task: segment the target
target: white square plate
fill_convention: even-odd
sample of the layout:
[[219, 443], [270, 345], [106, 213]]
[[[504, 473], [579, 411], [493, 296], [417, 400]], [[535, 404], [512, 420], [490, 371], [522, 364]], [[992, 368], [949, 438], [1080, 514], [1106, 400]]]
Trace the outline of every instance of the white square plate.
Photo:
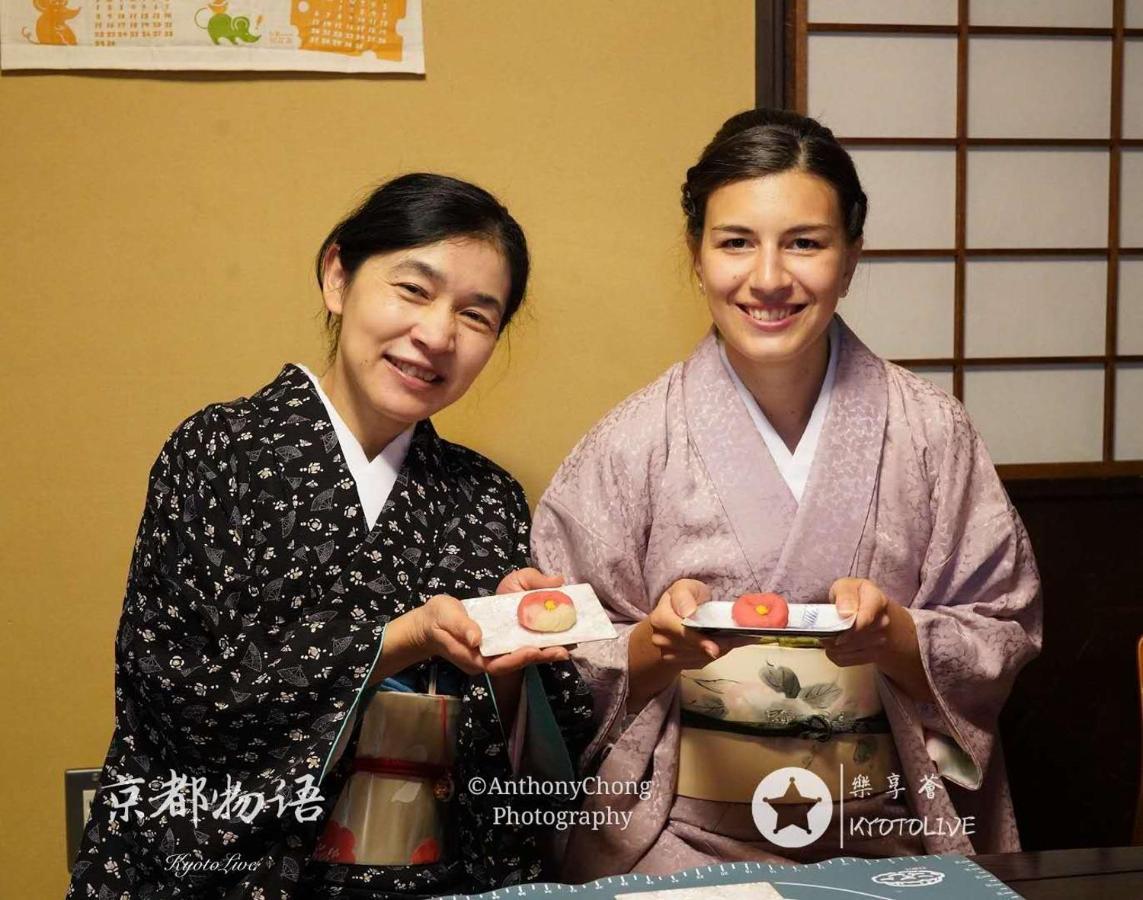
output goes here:
[[569, 595], [576, 609], [577, 620], [571, 629], [561, 632], [535, 632], [525, 629], [518, 623], [517, 610], [520, 600], [532, 591], [465, 599], [461, 602], [482, 630], [481, 654], [488, 657], [501, 655], [526, 646], [542, 647], [568, 645], [616, 638], [617, 634], [590, 584], [583, 583], [545, 590], [557, 590]]
[[700, 605], [692, 616], [683, 620], [685, 626], [704, 633], [731, 633], [749, 635], [798, 636], [826, 637], [840, 634], [853, 627], [855, 616], [842, 618], [838, 615], [835, 604], [829, 603], [803, 604], [789, 604], [789, 624], [784, 627], [761, 628], [740, 626], [735, 623], [732, 616], [734, 602], [712, 600]]

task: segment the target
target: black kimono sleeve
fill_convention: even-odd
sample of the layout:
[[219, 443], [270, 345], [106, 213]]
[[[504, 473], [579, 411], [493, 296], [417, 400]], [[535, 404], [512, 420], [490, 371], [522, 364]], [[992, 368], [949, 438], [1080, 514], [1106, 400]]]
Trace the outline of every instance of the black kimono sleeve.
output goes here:
[[145, 509], [136, 541], [116, 644], [114, 734], [67, 895], [72, 898], [248, 896], [256, 883], [264, 900], [293, 896], [300, 870], [313, 844], [320, 807], [317, 782], [343, 722], [375, 660], [383, 621], [356, 618], [337, 591], [313, 592], [293, 616], [277, 607], [303, 569], [291, 563], [281, 534], [267, 534], [244, 500], [258, 490], [258, 473], [228, 450], [229, 424], [209, 410], [187, 421], [167, 442], [151, 472]]
[[[538, 816], [569, 808], [577, 801], [554, 793], [499, 795], [489, 792], [477, 797], [470, 789], [472, 778], [479, 778], [484, 786], [516, 779], [509, 766], [506, 736], [512, 724], [499, 721], [490, 682], [482, 675], [467, 696], [472, 713], [463, 719], [458, 738], [457, 825], [461, 833], [460, 845], [471, 892], [536, 880], [544, 870], [545, 839], [554, 830], [551, 824], [536, 824]], [[530, 666], [521, 689], [530, 693], [525, 758], [542, 756], [542, 766], [527, 765], [519, 777], [529, 777], [541, 786], [547, 778], [571, 781], [578, 776], [571, 762], [579, 757], [591, 731], [591, 697], [572, 662]], [[530, 566], [530, 515], [523, 489], [505, 473], [508, 489], [484, 494], [502, 496], [500, 503], [483, 505], [483, 515], [492, 522], [491, 533], [502, 536], [507, 568], [480, 584], [478, 593], [491, 594], [505, 573]], [[514, 825], [518, 813], [530, 824]], [[496, 527], [495, 519], [502, 519], [503, 528]]]

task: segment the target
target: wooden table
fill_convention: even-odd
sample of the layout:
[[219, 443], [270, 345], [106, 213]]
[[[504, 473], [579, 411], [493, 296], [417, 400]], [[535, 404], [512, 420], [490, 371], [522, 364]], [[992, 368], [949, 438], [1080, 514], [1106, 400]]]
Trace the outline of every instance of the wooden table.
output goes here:
[[1028, 900], [1083, 900], [1088, 897], [1103, 900], [1140, 900], [1143, 896], [1143, 847], [1062, 850], [973, 856], [974, 862], [991, 872]]

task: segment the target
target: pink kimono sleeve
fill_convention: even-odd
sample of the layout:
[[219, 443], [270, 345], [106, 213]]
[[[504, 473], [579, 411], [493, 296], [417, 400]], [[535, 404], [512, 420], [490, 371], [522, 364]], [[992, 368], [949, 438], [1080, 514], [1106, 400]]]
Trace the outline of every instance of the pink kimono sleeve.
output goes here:
[[936, 699], [935, 708], [919, 703], [922, 720], [927, 727], [949, 735], [970, 760], [976, 772], [966, 771], [960, 781], [971, 790], [980, 787], [996, 744], [999, 714], [1020, 669], [1039, 652], [1041, 637], [1040, 583], [1029, 539], [1016, 510], [1012, 506], [983, 443], [959, 405], [951, 407], [951, 427], [944, 447], [937, 449], [935, 485], [931, 497], [933, 530], [922, 568], [920, 588], [909, 609], [916, 625], [922, 660]]
[[629, 553], [608, 544], [577, 520], [573, 513], [553, 498], [545, 496], [536, 510], [533, 531], [533, 552], [536, 563], [542, 571], [563, 574], [569, 583], [590, 583], [606, 609], [619, 635], [615, 640], [594, 642], [578, 646], [572, 653], [573, 660], [592, 693], [596, 719], [596, 730], [584, 753], [582, 763], [587, 767], [625, 715], [628, 692], [628, 647], [631, 628], [641, 620], [625, 611], [629, 604], [622, 598], [642, 596], [642, 579]]
[[558, 471], [533, 514], [532, 550], [535, 563], [542, 571], [563, 574], [569, 583], [586, 582], [593, 586], [619, 635], [618, 639], [585, 644], [573, 650], [573, 659], [593, 695], [596, 730], [583, 755], [583, 765], [589, 765], [621, 726], [626, 712], [628, 689], [628, 647], [631, 628], [646, 616], [649, 606], [643, 569], [651, 517], [653, 471], [659, 464], [658, 442], [653, 429], [641, 427], [646, 418], [662, 423], [661, 398], [649, 390], [613, 412], [579, 443]]

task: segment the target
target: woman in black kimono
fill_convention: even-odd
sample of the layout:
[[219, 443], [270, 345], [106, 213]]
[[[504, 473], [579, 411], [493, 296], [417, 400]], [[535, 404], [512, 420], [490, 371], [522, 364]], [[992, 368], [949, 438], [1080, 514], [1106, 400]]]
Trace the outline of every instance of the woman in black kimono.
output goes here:
[[[330, 366], [321, 379], [293, 364], [251, 397], [209, 406], [176, 428], [152, 469], [116, 643], [116, 727], [72, 878], [68, 898], [260, 898], [409, 896], [481, 891], [539, 876], [538, 830], [499, 820], [495, 806], [538, 811], [559, 798], [493, 796], [476, 787], [514, 778], [510, 749], [558, 763], [546, 770], [568, 775], [589, 727], [591, 700], [562, 648], [528, 648], [491, 660], [479, 655], [480, 630], [456, 598], [556, 585], [527, 566], [530, 519], [523, 491], [511, 476], [477, 453], [439, 438], [428, 418], [461, 397], [488, 360], [524, 295], [529, 266], [525, 239], [517, 223], [491, 195], [465, 182], [434, 175], [407, 175], [385, 184], [329, 235], [318, 257], [318, 273], [332, 334]], [[411, 865], [350, 865], [328, 846], [314, 848], [354, 764], [362, 708], [377, 689], [460, 696], [451, 766], [435, 795], [446, 803], [444, 843]], [[545, 752], [532, 745], [547, 736]]]

